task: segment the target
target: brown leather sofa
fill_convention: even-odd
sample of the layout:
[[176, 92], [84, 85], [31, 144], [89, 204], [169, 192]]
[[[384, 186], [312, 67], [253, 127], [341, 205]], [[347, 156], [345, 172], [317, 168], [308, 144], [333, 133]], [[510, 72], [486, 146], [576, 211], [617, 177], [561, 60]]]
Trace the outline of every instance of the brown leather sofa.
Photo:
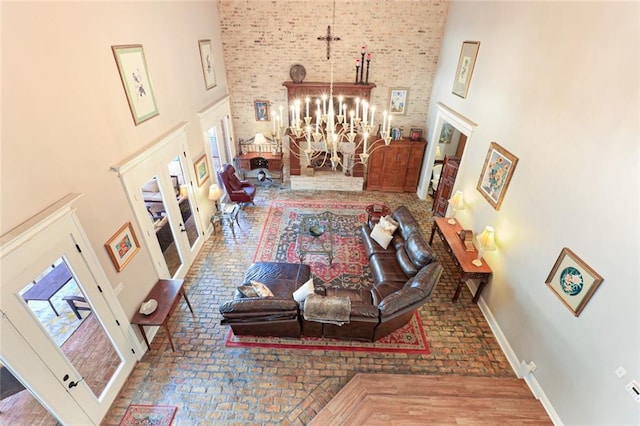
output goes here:
[[233, 300], [228, 301], [221, 305], [219, 309], [223, 317], [221, 325], [230, 325], [235, 335], [294, 337], [300, 337], [302, 328], [299, 313], [298, 303], [293, 299], [293, 292], [311, 278], [309, 265], [299, 264], [267, 262], [258, 262], [251, 265], [246, 273], [242, 285], [250, 285], [251, 280], [261, 282], [270, 289], [274, 296], [265, 298], [253, 297], [249, 298], [245, 297], [236, 289]]
[[444, 268], [436, 259], [435, 253], [422, 236], [419, 226], [410, 212], [405, 206], [400, 206], [391, 216], [399, 225], [389, 246], [385, 249], [370, 237], [372, 223], [363, 225], [360, 230], [374, 281], [374, 288], [361, 290], [339, 289], [329, 289], [327, 295], [348, 296], [351, 300], [351, 313], [349, 322], [340, 326], [329, 324], [323, 324], [323, 337], [343, 339], [376, 341], [408, 323], [415, 312], [428, 300], [439, 280]]
[[272, 290], [274, 297], [260, 298], [245, 298], [237, 290], [234, 299], [223, 304], [219, 309], [223, 317], [221, 324], [230, 325], [236, 335], [295, 337], [321, 337], [350, 340], [376, 341], [408, 323], [416, 311], [429, 299], [443, 272], [443, 267], [436, 259], [435, 253], [422, 237], [418, 224], [406, 207], [401, 206], [391, 216], [400, 224], [388, 249], [384, 249], [370, 237], [371, 229], [369, 224], [362, 226], [361, 233], [374, 282], [373, 288], [353, 289], [315, 287], [315, 293], [330, 297], [349, 297], [351, 306], [349, 322], [341, 325], [304, 320], [304, 303], [301, 309], [293, 298], [293, 292], [311, 277], [309, 265], [263, 262], [252, 264], [243, 280], [246, 285], [252, 280], [261, 282]]

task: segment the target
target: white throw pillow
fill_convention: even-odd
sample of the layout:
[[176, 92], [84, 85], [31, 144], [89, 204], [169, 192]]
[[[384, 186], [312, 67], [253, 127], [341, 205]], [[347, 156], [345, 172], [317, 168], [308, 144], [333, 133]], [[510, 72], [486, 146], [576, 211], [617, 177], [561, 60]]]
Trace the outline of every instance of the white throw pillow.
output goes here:
[[313, 278], [310, 278], [307, 282], [300, 287], [293, 293], [293, 298], [299, 303], [297, 304], [301, 304], [306, 300], [307, 296], [314, 293], [314, 285]]
[[250, 281], [252, 287], [253, 287], [260, 297], [273, 297], [274, 295], [270, 289], [264, 284], [253, 280]]
[[398, 227], [398, 223], [393, 219], [389, 216], [384, 216], [380, 218], [379, 223], [383, 228], [386, 232], [392, 235]]
[[370, 237], [385, 249], [386, 249], [393, 238], [393, 236], [386, 231], [385, 231], [383, 227], [378, 223], [374, 227], [370, 235]]

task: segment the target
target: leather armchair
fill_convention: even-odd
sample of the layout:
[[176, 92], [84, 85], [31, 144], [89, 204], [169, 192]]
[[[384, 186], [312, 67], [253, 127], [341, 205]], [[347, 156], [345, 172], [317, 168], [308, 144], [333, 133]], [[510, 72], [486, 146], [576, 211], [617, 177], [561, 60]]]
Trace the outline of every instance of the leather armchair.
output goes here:
[[224, 164], [218, 175], [225, 188], [230, 200], [239, 203], [243, 205], [248, 203], [255, 204], [253, 200], [256, 193], [256, 187], [252, 184], [245, 180], [241, 180], [236, 176], [234, 167], [230, 164]]

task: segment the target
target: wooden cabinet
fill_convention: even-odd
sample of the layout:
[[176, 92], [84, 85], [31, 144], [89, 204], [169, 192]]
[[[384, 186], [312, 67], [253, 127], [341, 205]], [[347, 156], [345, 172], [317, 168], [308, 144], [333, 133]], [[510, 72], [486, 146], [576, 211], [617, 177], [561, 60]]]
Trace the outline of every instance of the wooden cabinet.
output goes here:
[[415, 141], [405, 138], [405, 139], [394, 141], [387, 147], [382, 147], [373, 151], [369, 159], [367, 181], [366, 189], [390, 192], [416, 192], [421, 170], [423, 158], [427, 143], [424, 139], [419, 141]]

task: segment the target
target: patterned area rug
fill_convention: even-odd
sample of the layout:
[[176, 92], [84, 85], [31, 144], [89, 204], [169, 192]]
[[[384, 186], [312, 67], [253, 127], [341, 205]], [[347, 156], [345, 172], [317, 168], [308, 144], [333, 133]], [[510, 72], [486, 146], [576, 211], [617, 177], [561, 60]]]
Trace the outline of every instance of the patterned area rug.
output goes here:
[[[331, 212], [334, 241], [333, 251], [334, 255], [330, 266], [327, 254], [314, 254], [305, 256], [304, 263], [308, 264], [316, 281], [321, 280], [326, 287], [339, 287], [356, 289], [370, 287], [373, 283], [364, 248], [359, 236], [359, 228], [367, 219], [365, 208], [369, 203], [347, 203], [328, 201], [273, 201], [271, 205], [254, 259], [255, 262], [268, 261], [298, 263], [300, 261], [296, 251], [296, 241], [301, 221], [305, 215], [319, 214], [327, 211]], [[410, 322], [402, 328], [374, 343], [366, 342], [351, 342], [328, 339], [308, 338], [296, 339], [235, 336], [230, 329], [226, 341], [226, 346], [274, 347], [309, 349], [371, 351], [375, 352], [430, 353], [426, 337], [419, 315], [416, 313]]]
[[174, 406], [146, 405], [135, 405], [131, 404], [128, 408], [123, 418], [120, 423], [120, 426], [170, 426], [178, 408]]

